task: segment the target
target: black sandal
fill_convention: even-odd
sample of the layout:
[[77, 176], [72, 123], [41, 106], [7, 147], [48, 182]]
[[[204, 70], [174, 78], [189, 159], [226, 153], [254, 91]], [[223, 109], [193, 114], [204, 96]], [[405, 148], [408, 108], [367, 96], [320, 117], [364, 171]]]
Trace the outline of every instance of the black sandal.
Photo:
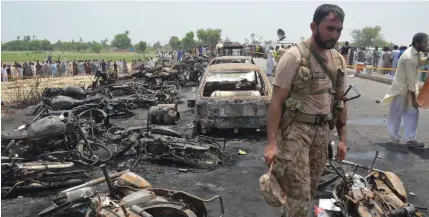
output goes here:
[[414, 140], [412, 141], [408, 141], [407, 144], [408, 148], [422, 148], [426, 146], [424, 144]]

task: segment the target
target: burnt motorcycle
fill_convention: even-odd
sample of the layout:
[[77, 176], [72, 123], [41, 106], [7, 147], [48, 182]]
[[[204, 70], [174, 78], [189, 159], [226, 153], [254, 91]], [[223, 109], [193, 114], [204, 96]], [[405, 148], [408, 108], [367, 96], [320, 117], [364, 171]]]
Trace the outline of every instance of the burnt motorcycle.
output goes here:
[[62, 96], [58, 96], [52, 99], [44, 99], [44, 102], [39, 105], [35, 110], [35, 114], [39, 114], [42, 109], [46, 108], [51, 111], [55, 111], [59, 110], [62, 111], [66, 110], [70, 111], [74, 114], [77, 114], [86, 110], [91, 109], [98, 109], [102, 110], [109, 116], [133, 116], [130, 105], [126, 99], [108, 99], [105, 97], [98, 95], [92, 97], [82, 100], [76, 100], [70, 97]]
[[142, 145], [143, 153], [147, 156], [150, 161], [157, 162], [163, 162], [161, 163], [170, 162], [184, 164], [193, 168], [200, 169], [206, 169], [208, 170], [216, 168], [217, 164], [223, 163], [226, 157], [220, 147], [209, 143], [203, 142], [197, 138], [193, 139], [181, 138], [170, 136], [154, 134], [147, 134], [142, 140]]
[[[407, 202], [407, 194], [404, 186], [400, 179], [395, 173], [373, 169], [374, 163], [378, 155], [378, 150], [367, 175], [363, 176], [356, 174], [357, 169], [362, 165], [355, 165], [355, 169], [353, 173], [345, 173], [344, 170], [338, 170], [331, 160], [330, 167], [336, 172], [340, 178], [340, 181], [335, 184], [332, 194], [336, 201], [334, 205], [340, 208], [341, 212], [334, 212], [333, 215], [347, 217], [351, 216], [362, 217], [404, 217], [421, 216], [418, 210], [419, 207], [412, 205]], [[362, 167], [366, 169], [369, 167]]]
[[[162, 217], [166, 216], [183, 217], [207, 217], [208, 213], [205, 204], [207, 202], [211, 202], [218, 199], [220, 203], [221, 213], [220, 217], [224, 216], [224, 210], [222, 198], [218, 196], [206, 200], [185, 192], [159, 188], [152, 188], [151, 184], [143, 178], [129, 171], [124, 171], [109, 175], [104, 165], [101, 165], [104, 177], [89, 182], [63, 191], [53, 201], [53, 205], [37, 214], [40, 216], [75, 216], [128, 217]], [[105, 181], [109, 190], [108, 194], [97, 192], [95, 187]]]
[[98, 70], [95, 74], [95, 80], [92, 85], [93, 88], [98, 86], [98, 82], [101, 86], [106, 85], [113, 84], [119, 79], [118, 74], [117, 72], [105, 72]]
[[[92, 110], [90, 111], [85, 111], [76, 116], [70, 112], [66, 112], [58, 116], [47, 116], [43, 117], [44, 112], [37, 116], [33, 123], [22, 126], [17, 130], [8, 132], [2, 131], [1, 139], [2, 141], [2, 156], [20, 157], [26, 159], [30, 159], [49, 152], [54, 152], [63, 159], [88, 164], [93, 164], [108, 161], [112, 155], [111, 151], [104, 145], [88, 139], [88, 135], [94, 132], [94, 119], [90, 118], [90, 120], [82, 121], [81, 117], [86, 116], [96, 116], [100, 125], [101, 120], [106, 120], [102, 111]], [[83, 128], [85, 125], [90, 127]]]
[[16, 191], [43, 190], [49, 190], [55, 188], [60, 188], [74, 186], [83, 183], [87, 176], [83, 170], [72, 170], [74, 163], [70, 162], [37, 161], [25, 162], [21, 159], [13, 157], [9, 158], [2, 155], [1, 172], [1, 193], [2, 199], [11, 195]]
[[55, 88], [57, 87], [51, 88], [45, 88], [44, 92], [42, 94], [42, 98], [53, 98], [60, 95], [65, 96], [71, 97], [75, 99], [84, 99], [86, 96], [85, 90], [80, 87], [76, 86], [68, 86], [64, 88]]
[[72, 109], [81, 105], [83, 105], [95, 102], [101, 101], [104, 97], [100, 95], [98, 95], [91, 97], [78, 100], [68, 96], [58, 95], [60, 96], [56, 96], [53, 98], [49, 98], [47, 97], [42, 99], [42, 100], [37, 106], [33, 114], [35, 115], [39, 114], [42, 109], [47, 108], [54, 111], [57, 110], [67, 110]]

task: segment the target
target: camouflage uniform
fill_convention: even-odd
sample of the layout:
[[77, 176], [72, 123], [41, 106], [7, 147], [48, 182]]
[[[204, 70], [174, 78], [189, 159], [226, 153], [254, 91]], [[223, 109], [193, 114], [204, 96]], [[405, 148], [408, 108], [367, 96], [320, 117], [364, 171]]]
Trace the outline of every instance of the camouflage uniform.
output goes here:
[[[319, 68], [314, 71], [318, 63], [310, 64], [309, 58], [316, 58], [313, 54], [311, 56], [307, 46], [303, 43], [298, 46], [301, 55], [298, 70], [293, 80], [289, 95], [285, 103], [283, 116], [279, 128], [277, 139], [278, 154], [272, 165], [272, 173], [276, 178], [282, 189], [286, 201], [283, 205], [282, 216], [287, 217], [303, 217], [309, 215], [311, 208], [311, 204], [316, 192], [317, 186], [325, 168], [324, 166], [327, 159], [327, 150], [329, 142], [329, 134], [338, 115], [336, 109], [344, 91], [344, 82], [345, 62], [341, 54], [336, 51], [332, 50], [333, 62], [333, 67], [328, 71], [335, 71], [335, 73], [326, 74]], [[331, 102], [324, 111], [326, 115], [310, 115], [310, 112], [303, 109], [304, 103], [307, 109], [309, 106], [308, 101], [310, 95], [319, 97], [324, 94], [328, 97], [324, 100]]]
[[279, 152], [277, 157], [274, 161], [272, 172], [277, 179], [279, 183], [286, 195], [286, 202], [282, 210], [282, 216], [286, 216], [297, 217], [306, 216], [311, 206], [311, 201], [316, 192], [317, 186], [319, 179], [323, 173], [327, 154], [327, 145], [329, 142], [329, 125], [313, 126], [306, 123], [294, 122], [282, 132], [278, 134], [278, 148]]

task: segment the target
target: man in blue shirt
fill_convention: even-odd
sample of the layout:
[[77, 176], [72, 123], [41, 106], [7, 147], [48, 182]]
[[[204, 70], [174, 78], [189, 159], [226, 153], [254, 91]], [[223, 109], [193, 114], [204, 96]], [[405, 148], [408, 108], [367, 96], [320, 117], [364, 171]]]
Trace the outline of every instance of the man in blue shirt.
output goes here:
[[399, 50], [400, 50], [399, 57], [403, 54], [402, 53], [408, 48], [405, 46], [401, 46]]
[[178, 58], [178, 62], [181, 62], [182, 58], [182, 49], [179, 49], [178, 53], [178, 57], [176, 58]]

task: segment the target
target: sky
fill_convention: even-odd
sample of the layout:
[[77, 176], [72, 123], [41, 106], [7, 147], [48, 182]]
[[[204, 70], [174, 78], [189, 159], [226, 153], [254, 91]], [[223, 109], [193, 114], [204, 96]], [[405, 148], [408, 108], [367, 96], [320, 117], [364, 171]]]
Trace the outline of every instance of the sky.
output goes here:
[[310, 26], [315, 9], [322, 3], [331, 3], [339, 5], [345, 12], [344, 28], [340, 41], [352, 40], [350, 33], [353, 29], [360, 29], [366, 26], [381, 25], [383, 35], [386, 40], [399, 45], [410, 45], [414, 33], [423, 32], [429, 33], [429, 1], [384, 2], [352, 1], [323, 2], [319, 1], [223, 1], [123, 1], [1, 1], [1, 40], [4, 42], [28, 35], [35, 35], [37, 39], [47, 39], [53, 42], [58, 40], [65, 41], [78, 41], [80, 37], [85, 41], [100, 41], [106, 38], [111, 41], [114, 35], [129, 30], [131, 39], [133, 44], [143, 40], [151, 44], [159, 41], [163, 44], [167, 44], [171, 36], [177, 36], [181, 39], [187, 32], [202, 28], [222, 28], [222, 38], [228, 37], [230, 40], [243, 42], [245, 38], [250, 39], [250, 35], [254, 33], [265, 40], [277, 40], [276, 29], [281, 28], [285, 31], [287, 39], [296, 42], [300, 41], [301, 37], [309, 37], [311, 33]]

